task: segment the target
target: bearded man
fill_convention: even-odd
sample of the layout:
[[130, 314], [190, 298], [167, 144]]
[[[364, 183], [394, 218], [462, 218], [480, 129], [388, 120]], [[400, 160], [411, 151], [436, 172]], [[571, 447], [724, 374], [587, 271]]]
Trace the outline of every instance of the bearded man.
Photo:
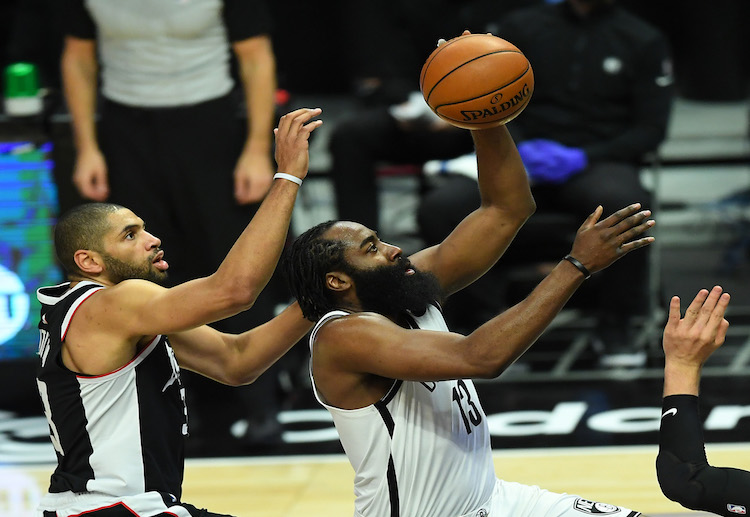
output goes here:
[[494, 265], [535, 208], [524, 166], [505, 126], [472, 131], [478, 164], [481, 205], [464, 219], [443, 242], [404, 258], [400, 248], [381, 241], [375, 232], [358, 223], [329, 221], [314, 227], [295, 239], [283, 264], [290, 286], [306, 318], [317, 322], [310, 336], [312, 387], [319, 402], [331, 413], [344, 449], [355, 472], [355, 516], [382, 517], [410, 516], [435, 517], [484, 516], [576, 516], [595, 507], [617, 517], [635, 517], [638, 512], [497, 479], [494, 471], [487, 420], [470, 378], [495, 378], [531, 346], [586, 278], [654, 239], [641, 235], [654, 224], [649, 211], [634, 203], [603, 219], [601, 205], [587, 218], [578, 231], [571, 250], [527, 298], [465, 336], [449, 332], [441, 313], [442, 300], [474, 281]]

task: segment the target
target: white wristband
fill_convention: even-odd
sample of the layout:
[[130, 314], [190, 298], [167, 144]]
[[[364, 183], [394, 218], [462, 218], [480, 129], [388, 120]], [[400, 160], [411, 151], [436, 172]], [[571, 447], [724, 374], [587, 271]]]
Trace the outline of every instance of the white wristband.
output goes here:
[[295, 176], [285, 173], [281, 172], [277, 172], [273, 177], [274, 181], [276, 179], [283, 179], [296, 183], [296, 184], [301, 186], [303, 181], [299, 178]]

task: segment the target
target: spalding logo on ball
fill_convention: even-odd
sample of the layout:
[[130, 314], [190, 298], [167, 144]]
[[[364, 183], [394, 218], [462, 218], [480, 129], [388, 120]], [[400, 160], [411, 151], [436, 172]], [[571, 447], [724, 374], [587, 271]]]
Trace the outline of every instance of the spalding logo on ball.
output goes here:
[[468, 129], [482, 129], [506, 124], [521, 113], [528, 103], [534, 88], [533, 70], [528, 60], [518, 48], [506, 40], [487, 34], [465, 34], [445, 42], [434, 50], [423, 65], [420, 76], [420, 89], [428, 105], [442, 119], [455, 126]]

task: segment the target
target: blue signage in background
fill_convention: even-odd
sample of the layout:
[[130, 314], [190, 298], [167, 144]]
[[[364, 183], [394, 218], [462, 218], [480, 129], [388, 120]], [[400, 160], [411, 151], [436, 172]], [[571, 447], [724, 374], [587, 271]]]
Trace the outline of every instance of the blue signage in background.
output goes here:
[[39, 144], [28, 142], [0, 142], [0, 360], [27, 358], [35, 355], [38, 347], [38, 332], [37, 327], [40, 307], [36, 297], [36, 289], [41, 286], [59, 284], [64, 278], [55, 258], [52, 233], [57, 215], [57, 194], [52, 173], [53, 164], [49, 157], [51, 143]]

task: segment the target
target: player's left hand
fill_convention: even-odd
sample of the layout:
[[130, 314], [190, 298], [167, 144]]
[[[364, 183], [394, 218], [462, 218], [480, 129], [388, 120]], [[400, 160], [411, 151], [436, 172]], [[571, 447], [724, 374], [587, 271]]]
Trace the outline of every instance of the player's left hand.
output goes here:
[[654, 237], [642, 235], [656, 223], [651, 218], [651, 210], [641, 210], [640, 203], [635, 203], [619, 210], [608, 217], [602, 219], [603, 207], [599, 206], [584, 222], [578, 230], [570, 254], [579, 261], [592, 273], [602, 270], [630, 252], [648, 245], [654, 241]]
[[254, 150], [251, 149], [243, 151], [235, 167], [234, 176], [234, 193], [236, 202], [241, 205], [260, 202], [265, 196], [270, 188], [272, 182], [273, 172], [273, 168], [270, 153], [266, 150]]
[[700, 368], [712, 353], [724, 343], [729, 323], [724, 317], [730, 300], [729, 294], [724, 292], [720, 286], [714, 286], [712, 290], [701, 289], [686, 310], [684, 318], [680, 318], [680, 300], [678, 296], [671, 297], [668, 320], [663, 335], [663, 347], [666, 357], [670, 362]]
[[300, 108], [285, 115], [280, 118], [278, 127], [274, 129], [275, 143], [275, 158], [279, 172], [287, 173], [302, 179], [307, 176], [309, 165], [309, 140], [312, 132], [322, 125], [322, 120], [314, 118], [322, 113], [321, 108]]

